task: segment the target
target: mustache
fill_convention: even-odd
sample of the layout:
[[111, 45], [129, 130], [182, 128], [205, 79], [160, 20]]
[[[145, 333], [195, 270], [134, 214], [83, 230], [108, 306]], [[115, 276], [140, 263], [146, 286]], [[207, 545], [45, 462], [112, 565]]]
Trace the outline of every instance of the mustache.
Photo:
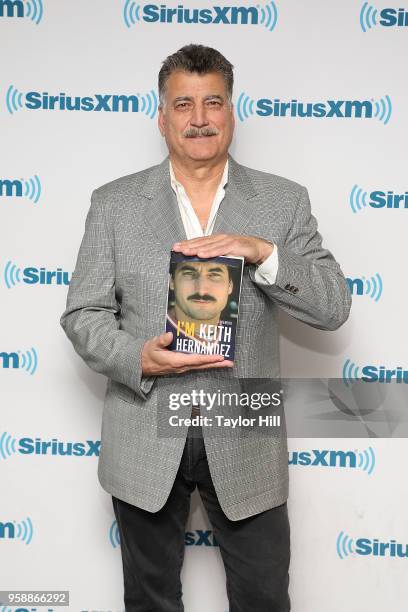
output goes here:
[[217, 128], [211, 127], [207, 127], [199, 128], [191, 127], [189, 128], [183, 132], [183, 136], [186, 138], [193, 138], [201, 136], [209, 136], [218, 135], [219, 131]]
[[189, 300], [197, 300], [208, 301], [212, 301], [216, 302], [216, 299], [212, 296], [208, 294], [202, 295], [197, 294], [193, 294], [186, 299]]

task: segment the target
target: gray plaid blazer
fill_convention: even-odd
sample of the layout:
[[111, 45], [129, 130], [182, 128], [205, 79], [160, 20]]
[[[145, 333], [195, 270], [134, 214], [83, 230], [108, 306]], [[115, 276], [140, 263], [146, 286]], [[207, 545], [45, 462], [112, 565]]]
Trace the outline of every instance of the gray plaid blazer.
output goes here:
[[[340, 267], [329, 250], [323, 247], [316, 220], [311, 211], [307, 189], [291, 180], [245, 167], [229, 156], [229, 175], [225, 195], [218, 212], [213, 233], [233, 233], [263, 237], [278, 245], [279, 264], [275, 285], [258, 285], [254, 277], [255, 265], [245, 265], [236, 340], [236, 360], [233, 369], [190, 371], [180, 375], [149, 377], [142, 375], [141, 356], [144, 341], [164, 332], [170, 251], [173, 243], [186, 238], [175, 195], [170, 184], [168, 157], [158, 165], [112, 181], [93, 191], [84, 233], [60, 323], [75, 349], [89, 367], [108, 377], [103, 411], [98, 476], [101, 486], [109, 493], [127, 502], [151, 512], [159, 511], [167, 500], [179, 466], [187, 433], [187, 426], [175, 436], [158, 436], [157, 417], [167, 407], [162, 404], [163, 391], [177, 392], [203, 388], [213, 390], [228, 377], [259, 378], [280, 377], [277, 308], [281, 308], [295, 318], [319, 329], [335, 330], [347, 319], [351, 304], [350, 292]], [[242, 435], [234, 429], [224, 437], [209, 436], [204, 426], [203, 431], [210, 472], [222, 508], [228, 518], [237, 521], [284, 503], [288, 495], [288, 460], [285, 430], [276, 436]], [[191, 406], [183, 406], [177, 416], [190, 416]]]

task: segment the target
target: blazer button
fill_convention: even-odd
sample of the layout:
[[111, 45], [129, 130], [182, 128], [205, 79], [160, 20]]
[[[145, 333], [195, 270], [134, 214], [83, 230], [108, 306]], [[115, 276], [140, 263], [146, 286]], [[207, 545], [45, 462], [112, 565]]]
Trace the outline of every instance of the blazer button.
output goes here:
[[285, 287], [286, 290], [290, 290], [291, 288], [291, 286], [288, 282], [285, 286]]
[[296, 293], [300, 290], [296, 287], [294, 287], [293, 292]]

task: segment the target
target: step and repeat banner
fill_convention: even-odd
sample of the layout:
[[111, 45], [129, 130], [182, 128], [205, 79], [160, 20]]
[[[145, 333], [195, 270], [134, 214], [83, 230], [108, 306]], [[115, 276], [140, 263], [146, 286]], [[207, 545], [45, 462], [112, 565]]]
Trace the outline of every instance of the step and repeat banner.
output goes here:
[[[298, 3], [294, 0], [216, 3], [205, 0], [152, 3], [124, 0], [0, 0], [1, 71], [0, 76], [1, 167], [0, 184], [0, 335], [1, 424], [0, 431], [0, 534], [1, 568], [0, 590], [70, 591], [70, 611], [122, 611], [124, 607], [119, 535], [110, 498], [96, 480], [106, 379], [87, 368], [73, 349], [59, 324], [93, 189], [107, 182], [160, 162], [168, 152], [157, 128], [157, 74], [165, 57], [191, 41], [218, 48], [235, 66], [236, 131], [231, 153], [241, 164], [289, 178], [307, 187], [325, 244], [340, 262], [354, 299], [349, 320], [334, 333], [313, 329], [281, 314], [281, 370], [284, 377], [337, 379], [342, 385], [408, 383], [405, 325], [407, 291], [403, 266], [405, 241], [408, 225], [408, 196], [406, 142], [408, 130], [408, 90], [405, 77], [408, 46], [408, 7], [391, 0]], [[360, 438], [289, 438], [292, 556], [290, 593], [294, 612], [405, 611], [407, 598], [408, 528], [406, 517], [408, 490], [404, 473], [407, 431], [396, 426], [379, 435], [368, 421]], [[182, 576], [186, 612], [224, 612], [228, 609], [223, 564], [211, 526], [195, 491], [186, 531], [186, 553]], [[17, 606], [22, 610], [63, 609], [28, 597]], [[1, 612], [16, 608], [3, 604]]]

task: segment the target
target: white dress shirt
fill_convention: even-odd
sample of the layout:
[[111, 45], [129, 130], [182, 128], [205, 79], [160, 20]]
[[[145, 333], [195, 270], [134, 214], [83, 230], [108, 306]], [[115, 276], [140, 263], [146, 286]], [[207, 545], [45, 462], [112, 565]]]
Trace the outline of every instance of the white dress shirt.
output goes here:
[[[171, 185], [176, 195], [180, 212], [187, 238], [190, 239], [205, 236], [212, 234], [217, 212], [225, 194], [224, 188], [228, 181], [228, 159], [227, 159], [222, 177], [214, 198], [211, 209], [206, 228], [203, 230], [189, 198], [183, 186], [175, 177], [171, 162], [169, 162]], [[278, 250], [277, 245], [274, 245], [273, 253], [261, 264], [256, 268], [255, 275], [256, 281], [260, 284], [270, 285], [275, 283], [278, 267]]]

